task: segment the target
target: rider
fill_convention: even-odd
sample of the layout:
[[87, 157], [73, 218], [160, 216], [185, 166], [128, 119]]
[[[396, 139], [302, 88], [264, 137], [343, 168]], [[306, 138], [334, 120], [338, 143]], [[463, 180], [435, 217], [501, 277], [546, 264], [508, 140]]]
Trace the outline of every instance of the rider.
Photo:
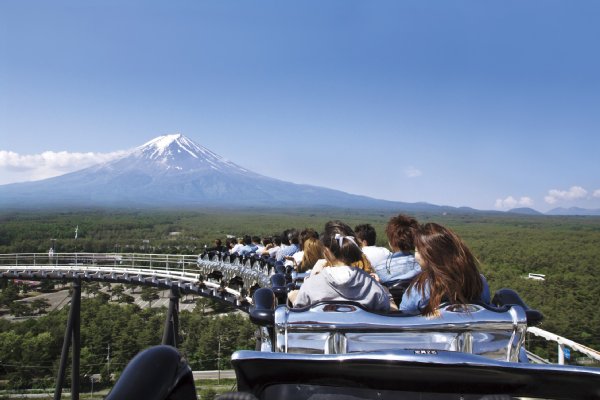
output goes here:
[[358, 244], [353, 231], [349, 226], [340, 221], [330, 221], [325, 226], [325, 231], [321, 238], [324, 248], [324, 253], [328, 265], [318, 274], [312, 276], [302, 285], [294, 302], [294, 307], [302, 307], [322, 301], [355, 301], [372, 310], [389, 311], [390, 307], [390, 293], [366, 272], [358, 268], [349, 266], [353, 263], [362, 260], [363, 254]]
[[412, 282], [404, 294], [399, 308], [401, 311], [418, 312], [428, 315], [438, 315], [437, 309], [443, 301], [447, 301], [453, 304], [468, 304], [474, 302], [490, 303], [490, 291], [486, 279], [479, 272], [478, 261], [458, 235], [451, 230], [435, 223], [427, 223], [418, 228], [414, 238], [416, 248], [415, 257], [421, 267], [422, 271]]

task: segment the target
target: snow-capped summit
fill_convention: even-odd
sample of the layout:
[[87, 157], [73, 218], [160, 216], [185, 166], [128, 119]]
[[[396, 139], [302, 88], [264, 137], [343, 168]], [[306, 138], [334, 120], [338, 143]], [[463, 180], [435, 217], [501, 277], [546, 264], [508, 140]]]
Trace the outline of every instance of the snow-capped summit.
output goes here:
[[180, 154], [182, 150], [186, 153], [195, 158], [198, 158], [194, 151], [201, 151], [202, 147], [197, 145], [181, 134], [171, 134], [169, 135], [159, 136], [136, 148], [135, 152], [145, 156], [150, 159], [155, 159], [173, 157], [175, 151]]
[[401, 204], [354, 195], [335, 190], [315, 186], [294, 184], [264, 176], [245, 169], [198, 144], [181, 134], [172, 134], [158, 137], [128, 152], [122, 157], [78, 171], [45, 180], [0, 186], [0, 206], [29, 207], [74, 205], [79, 206], [187, 206], [265, 206], [272, 207], [305, 206], [362, 207], [396, 208]]
[[169, 135], [159, 136], [136, 148], [131, 152], [130, 157], [134, 157], [158, 164], [165, 168], [166, 170], [173, 169], [181, 171], [187, 171], [200, 170], [209, 168], [214, 170], [231, 171], [236, 171], [242, 173], [248, 172], [247, 170], [233, 163], [226, 160], [222, 157], [206, 148], [196, 143], [182, 134], [171, 134]]

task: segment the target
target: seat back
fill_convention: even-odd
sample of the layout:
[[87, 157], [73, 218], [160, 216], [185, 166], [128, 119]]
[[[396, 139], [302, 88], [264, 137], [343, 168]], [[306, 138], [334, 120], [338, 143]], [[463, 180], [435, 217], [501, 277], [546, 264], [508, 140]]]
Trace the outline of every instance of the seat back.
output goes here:
[[399, 306], [401, 302], [403, 295], [412, 281], [412, 277], [411, 279], [397, 280], [383, 283], [384, 286], [388, 288], [396, 305]]
[[275, 310], [274, 321], [275, 334], [273, 346], [275, 352], [315, 354], [344, 354], [348, 353], [405, 349], [411, 349], [421, 351], [456, 351], [480, 355], [497, 360], [518, 361], [519, 351], [524, 341], [527, 324], [526, 315], [522, 307], [515, 305], [500, 309], [474, 304], [465, 306], [447, 305], [440, 307], [438, 317], [430, 317], [397, 313], [381, 314], [370, 312], [353, 303], [320, 303], [304, 309], [290, 309], [282, 305]]

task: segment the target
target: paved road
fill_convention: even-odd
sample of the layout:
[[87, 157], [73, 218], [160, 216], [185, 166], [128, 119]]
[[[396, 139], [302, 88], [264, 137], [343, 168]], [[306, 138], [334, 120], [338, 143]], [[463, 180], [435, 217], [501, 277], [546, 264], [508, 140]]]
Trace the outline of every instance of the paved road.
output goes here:
[[[219, 371], [215, 370], [210, 371], [193, 371], [193, 375], [195, 380], [208, 379], [219, 379]], [[220, 370], [220, 379], [235, 379], [235, 374], [234, 370]]]
[[[235, 374], [234, 370], [214, 370], [210, 371], [193, 371], [194, 380], [212, 380], [225, 379], [235, 379]], [[26, 393], [12, 393], [5, 391], [0, 392], [0, 398], [43, 399], [49, 399], [53, 397], [53, 389], [46, 389], [46, 393]], [[107, 389], [100, 392], [94, 392], [94, 398], [100, 398], [97, 396], [103, 397], [102, 394], [106, 395]], [[90, 393], [80, 392], [80, 399], [87, 399]], [[63, 397], [70, 398], [70, 394], [67, 388], [63, 392]], [[198, 387], [196, 388], [198, 391], [202, 388]]]
[[[30, 302], [36, 299], [46, 299], [50, 305], [47, 311], [52, 311], [61, 309], [70, 303], [70, 297], [68, 289], [65, 289], [54, 292], [48, 293], [39, 294], [41, 295], [31, 297], [21, 300], [23, 302]], [[22, 320], [32, 318], [31, 316], [21, 317], [15, 317], [7, 313], [2, 314], [2, 318], [10, 320]]]
[[[151, 303], [151, 308], [159, 308], [163, 306], [168, 308], [169, 304], [169, 300], [170, 290], [159, 291], [159, 299]], [[126, 290], [125, 293], [132, 295], [135, 299], [134, 303], [142, 308], [148, 307], [148, 302], [143, 301], [140, 297], [141, 290], [138, 286], [133, 294], [131, 294], [130, 290]], [[180, 299], [179, 306], [180, 311], [186, 310], [191, 311], [195, 308], [195, 301], [191, 302], [184, 303], [183, 301], [186, 297], [185, 296]], [[188, 295], [187, 297], [188, 299], [192, 299], [192, 296]]]
[[61, 309], [70, 302], [70, 297], [68, 289], [63, 289], [65, 290], [61, 290], [54, 292], [48, 293], [44, 293], [37, 296], [31, 297], [23, 300], [23, 302], [30, 302], [36, 299], [45, 299], [49, 302], [50, 306], [49, 311], [58, 310], [56, 309]]
[[[46, 299], [50, 305], [49, 311], [58, 310], [69, 304], [70, 300], [69, 290], [67, 289], [49, 293], [45, 293], [22, 300], [25, 302], [30, 302], [36, 299]], [[131, 287], [125, 286], [126, 288], [125, 293], [134, 296], [134, 304], [135, 304], [142, 308], [148, 308], [148, 302], [141, 300], [141, 287], [136, 287], [133, 295], [131, 292]], [[151, 303], [152, 308], [168, 307], [170, 291], [169, 290], [159, 291], [159, 299]], [[190, 295], [181, 297], [179, 307], [180, 311], [186, 310], [191, 311], [194, 309], [195, 305], [194, 297]], [[110, 294], [105, 287], [100, 290], [108, 294]], [[87, 297], [87, 293], [82, 293], [82, 300]], [[184, 303], [185, 299], [191, 300]]]

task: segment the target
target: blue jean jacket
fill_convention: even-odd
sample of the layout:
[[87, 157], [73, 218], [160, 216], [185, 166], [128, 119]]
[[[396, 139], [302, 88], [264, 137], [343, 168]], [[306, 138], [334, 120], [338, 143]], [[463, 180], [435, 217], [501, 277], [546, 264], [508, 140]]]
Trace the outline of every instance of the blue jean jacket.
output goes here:
[[374, 265], [373, 268], [379, 277], [381, 282], [384, 283], [392, 281], [410, 279], [418, 274], [421, 270], [420, 266], [412, 253], [397, 252], [389, 255], [384, 262]]
[[[428, 303], [430, 296], [430, 286], [427, 281], [424, 287], [424, 294], [413, 286], [409, 287], [403, 295], [399, 310], [409, 312], [420, 312]], [[483, 275], [480, 275], [483, 283], [483, 290], [481, 296], [480, 301], [486, 304], [489, 304], [491, 300], [490, 289], [486, 279]]]

